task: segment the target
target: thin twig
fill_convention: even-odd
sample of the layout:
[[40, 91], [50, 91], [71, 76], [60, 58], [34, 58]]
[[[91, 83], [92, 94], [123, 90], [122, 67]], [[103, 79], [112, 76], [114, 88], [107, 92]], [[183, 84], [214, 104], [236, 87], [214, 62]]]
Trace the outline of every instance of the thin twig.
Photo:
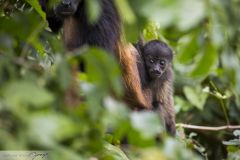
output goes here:
[[[224, 116], [226, 120], [227, 125], [231, 125], [230, 124], [229, 118], [227, 113], [227, 109], [225, 105], [224, 100], [221, 98], [217, 98], [220, 100], [220, 104], [224, 114]], [[214, 89], [218, 92], [222, 94], [215, 84], [211, 81], [210, 82], [210, 83]]]
[[181, 127], [190, 129], [199, 130], [203, 130], [214, 131], [218, 131], [228, 129], [232, 129], [230, 130], [236, 129], [240, 129], [240, 125], [234, 125], [218, 126], [217, 127], [203, 126], [191, 125], [179, 123], [175, 125], [178, 127]]

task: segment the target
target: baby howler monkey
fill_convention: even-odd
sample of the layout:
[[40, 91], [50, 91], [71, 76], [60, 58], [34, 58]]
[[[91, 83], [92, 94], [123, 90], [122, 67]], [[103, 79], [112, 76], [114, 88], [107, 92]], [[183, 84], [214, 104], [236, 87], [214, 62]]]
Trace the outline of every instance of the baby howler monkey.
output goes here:
[[158, 40], [152, 40], [145, 44], [144, 45], [143, 39], [140, 39], [136, 46], [140, 54], [138, 58], [138, 67], [141, 79], [142, 84], [142, 88], [149, 102], [151, 101], [153, 111], [154, 110], [159, 111], [162, 120], [165, 127], [170, 134], [175, 135], [176, 130], [175, 129], [175, 116], [173, 96], [173, 80], [172, 63], [173, 55], [172, 51], [168, 46], [168, 45]]

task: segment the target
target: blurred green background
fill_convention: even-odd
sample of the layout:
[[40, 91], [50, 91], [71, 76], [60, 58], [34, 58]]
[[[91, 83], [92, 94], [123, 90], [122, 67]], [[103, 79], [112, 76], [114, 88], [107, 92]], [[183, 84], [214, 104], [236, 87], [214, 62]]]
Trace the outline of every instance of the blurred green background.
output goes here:
[[[93, 159], [114, 160], [164, 160], [225, 159], [236, 160], [240, 159], [240, 130], [211, 131], [186, 129], [179, 127], [177, 138], [172, 138], [165, 134], [156, 113], [148, 112], [135, 112], [128, 109], [124, 103], [111, 97], [113, 91], [117, 97], [121, 96], [123, 91], [118, 63], [106, 52], [97, 48], [82, 48], [70, 54], [64, 49], [61, 34], [55, 35], [49, 31], [44, 13], [42, 12], [37, 0], [0, 0], [0, 150], [50, 150], [50, 159], [57, 160]], [[240, 0], [114, 0], [121, 15], [124, 25], [124, 35], [128, 42], [135, 43], [141, 33], [148, 40], [158, 38], [169, 44], [174, 51], [175, 91], [174, 97], [178, 123], [207, 126], [236, 125], [240, 124], [240, 6]], [[89, 0], [88, 7], [90, 20], [96, 20], [98, 13], [98, 0]], [[73, 79], [72, 69], [82, 60], [87, 61], [87, 73], [77, 73], [77, 80]], [[128, 145], [120, 147], [120, 141], [128, 138]], [[80, 96], [84, 96], [86, 100], [81, 103], [77, 102]], [[155, 142], [155, 137], [160, 134], [160, 142]], [[73, 85], [80, 85], [79, 89]]]

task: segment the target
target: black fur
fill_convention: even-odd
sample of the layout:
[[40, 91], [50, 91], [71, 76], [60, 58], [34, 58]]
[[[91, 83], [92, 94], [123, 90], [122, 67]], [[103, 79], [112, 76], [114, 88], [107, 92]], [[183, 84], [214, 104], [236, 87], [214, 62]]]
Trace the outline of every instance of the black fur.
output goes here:
[[63, 20], [61, 18], [57, 17], [53, 9], [48, 8], [48, 0], [39, 0], [40, 6], [41, 4], [42, 9], [46, 14], [46, 18], [49, 24], [49, 28], [55, 33], [57, 33], [59, 31], [63, 24]]
[[[79, 36], [77, 44], [78, 45], [73, 47], [77, 48], [87, 44], [88, 45], [101, 47], [113, 53], [117, 52], [115, 47], [117, 42], [120, 38], [120, 18], [116, 8], [114, 4], [113, 0], [100, 0], [100, 4], [102, 9], [101, 14], [99, 18], [95, 24], [90, 24], [86, 14], [86, 0], [82, 0], [78, 5], [78, 9], [77, 10], [73, 16], [76, 20], [76, 21], [79, 25], [79, 30], [75, 33]], [[47, 19], [49, 23], [49, 26], [53, 32], [58, 32], [59, 30], [62, 26], [63, 22], [66, 17], [60, 17], [56, 15], [59, 15], [55, 13], [53, 9], [47, 9], [47, 4], [48, 0], [39, 0], [41, 5], [43, 9], [47, 14]]]
[[85, 44], [94, 45], [101, 47], [108, 50], [108, 51], [115, 52], [115, 48], [112, 47], [116, 45], [117, 41], [115, 40], [118, 40], [120, 36], [119, 29], [120, 31], [120, 26], [119, 22], [120, 22], [118, 13], [117, 13], [112, 1], [113, 0], [101, 0], [102, 12], [96, 24], [89, 24], [88, 20], [86, 16], [85, 4], [84, 0], [79, 6], [77, 12], [74, 16], [77, 18], [80, 25], [80, 27], [79, 32], [80, 30], [79, 36], [81, 37], [81, 41], [79, 42], [79, 46], [81, 46]]

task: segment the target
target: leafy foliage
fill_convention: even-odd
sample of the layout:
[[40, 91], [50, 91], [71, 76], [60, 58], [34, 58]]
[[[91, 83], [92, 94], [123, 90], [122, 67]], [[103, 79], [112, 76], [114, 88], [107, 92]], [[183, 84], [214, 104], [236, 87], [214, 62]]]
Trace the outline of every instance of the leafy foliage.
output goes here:
[[[37, 0], [26, 1], [0, 0], [0, 129], [0, 150], [51, 150], [51, 159], [140, 159], [144, 160], [159, 159], [224, 159], [239, 159], [240, 155], [239, 144], [239, 131], [232, 132], [226, 131], [212, 132], [204, 131], [193, 133], [189, 130], [179, 129], [177, 138], [171, 138], [166, 135], [156, 114], [151, 112], [137, 112], [131, 111], [119, 100], [123, 91], [118, 63], [106, 52], [98, 48], [82, 48], [69, 54], [64, 48], [61, 39], [61, 35], [53, 35], [47, 27], [44, 13], [40, 8]], [[219, 1], [215, 0], [206, 1], [190, 0], [153, 0], [149, 1], [139, 0], [119, 0], [115, 1], [123, 19], [125, 35], [128, 41], [135, 43], [141, 32], [147, 40], [157, 38], [167, 42], [173, 49], [175, 53], [174, 63], [175, 79], [175, 104], [177, 112], [177, 122], [213, 126], [232, 124], [239, 124], [240, 104], [240, 34], [239, 30], [240, 22], [239, 16], [240, 0]], [[101, 9], [97, 0], [88, 1], [88, 9], [89, 21], [93, 22], [97, 19]], [[87, 63], [87, 72], [74, 74], [75, 67], [84, 59]], [[125, 139], [129, 140], [127, 146], [120, 146], [120, 141]], [[156, 142], [155, 137], [159, 136], [160, 142]], [[79, 99], [84, 99], [80, 104]]]

